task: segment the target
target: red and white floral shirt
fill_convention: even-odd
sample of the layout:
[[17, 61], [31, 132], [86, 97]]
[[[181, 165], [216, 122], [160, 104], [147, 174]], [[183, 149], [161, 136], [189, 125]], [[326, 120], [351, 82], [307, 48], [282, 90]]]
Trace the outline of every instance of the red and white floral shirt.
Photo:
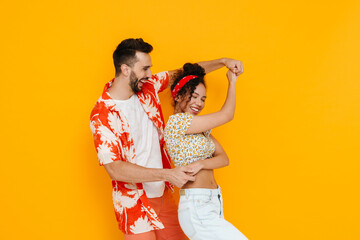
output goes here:
[[[123, 161], [136, 164], [136, 158], [133, 138], [130, 133], [130, 127], [123, 113], [118, 108], [108, 92], [113, 80], [106, 84], [102, 95], [97, 102], [91, 113], [90, 126], [94, 138], [95, 146], [100, 164], [102, 165], [116, 161]], [[116, 216], [120, 229], [127, 234], [136, 234], [165, 228], [152, 207], [150, 205], [147, 197], [144, 191], [142, 183], [130, 183], [117, 181], [113, 180], [113, 200]], [[170, 162], [170, 158], [166, 150], [163, 131], [164, 131], [164, 121], [159, 100], [158, 93], [162, 91], [167, 87], [169, 80], [168, 72], [162, 72], [152, 76], [143, 86], [141, 91], [136, 94], [145, 111], [158, 130], [159, 134], [159, 140], [163, 164], [163, 168], [171, 168]], [[171, 187], [169, 183], [166, 183], [168, 187]]]

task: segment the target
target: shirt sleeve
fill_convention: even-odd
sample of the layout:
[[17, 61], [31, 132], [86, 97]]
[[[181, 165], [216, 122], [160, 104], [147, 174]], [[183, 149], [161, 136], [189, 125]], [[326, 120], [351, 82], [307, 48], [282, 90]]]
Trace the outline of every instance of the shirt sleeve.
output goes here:
[[155, 90], [157, 93], [162, 91], [166, 89], [169, 83], [169, 74], [166, 70], [165, 72], [162, 72], [152, 75], [151, 79], [149, 79], [149, 82], [153, 85]]
[[93, 135], [95, 147], [97, 152], [97, 155], [99, 160], [99, 164], [102, 165], [106, 164], [123, 159], [122, 152], [116, 137], [114, 133], [109, 128], [102, 124], [99, 118], [95, 118], [90, 121], [90, 127]]
[[170, 116], [170, 117], [165, 129], [165, 137], [168, 141], [175, 140], [175, 139], [184, 135], [190, 126], [192, 121], [193, 117], [194, 116], [189, 113], [180, 113]]

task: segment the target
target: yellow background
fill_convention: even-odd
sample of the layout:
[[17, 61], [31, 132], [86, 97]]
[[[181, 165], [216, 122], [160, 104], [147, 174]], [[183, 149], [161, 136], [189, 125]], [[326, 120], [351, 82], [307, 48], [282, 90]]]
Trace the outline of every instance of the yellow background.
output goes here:
[[[223, 190], [225, 216], [251, 240], [323, 240], [349, 240], [360, 239], [359, 215], [360, 99], [360, 2], [355, 0], [331, 1], [230, 0], [226, 1], [96, 1], [92, 0], [28, 1], [2, 1], [0, 13], [1, 27], [1, 102], [1, 168], [0, 172], [1, 192], [0, 239], [122, 239], [122, 234], [117, 228], [112, 206], [110, 181], [103, 168], [99, 168], [89, 126], [89, 114], [105, 83], [113, 77], [112, 52], [120, 41], [129, 37], [141, 37], [153, 45], [153, 72], [178, 68], [184, 63], [227, 57], [242, 59], [245, 71], [237, 85], [237, 106], [235, 120], [212, 131], [227, 152], [231, 161], [229, 167], [216, 171], [216, 177]], [[217, 111], [221, 106], [226, 94], [225, 68], [207, 76], [208, 96], [205, 112]], [[166, 119], [171, 112], [169, 91], [161, 96]]]

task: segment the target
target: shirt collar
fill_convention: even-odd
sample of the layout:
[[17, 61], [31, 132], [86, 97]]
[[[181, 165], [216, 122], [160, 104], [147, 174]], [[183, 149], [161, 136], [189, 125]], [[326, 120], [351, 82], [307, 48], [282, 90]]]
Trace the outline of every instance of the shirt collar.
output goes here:
[[102, 95], [100, 101], [104, 102], [105, 104], [109, 109], [110, 110], [115, 110], [116, 103], [114, 102], [112, 97], [110, 95], [108, 91], [108, 90], [112, 85], [114, 81], [114, 77], [112, 80], [105, 84]]

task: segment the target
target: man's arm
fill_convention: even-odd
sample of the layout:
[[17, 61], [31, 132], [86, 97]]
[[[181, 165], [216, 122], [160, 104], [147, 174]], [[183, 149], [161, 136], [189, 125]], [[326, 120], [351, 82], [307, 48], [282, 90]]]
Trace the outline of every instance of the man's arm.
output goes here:
[[[220, 58], [220, 59], [198, 62], [199, 65], [203, 67], [206, 73], [209, 73], [225, 66], [230, 70], [237, 75], [237, 76], [243, 72], [243, 65], [241, 61], [229, 58]], [[172, 71], [168, 71], [169, 75], [170, 82], [169, 86], [173, 83], [175, 75], [178, 70], [170, 70]]]
[[242, 63], [241, 61], [229, 58], [221, 58], [219, 59], [218, 59], [210, 61], [199, 62], [198, 64], [204, 68], [206, 73], [206, 74], [213, 71], [225, 66], [234, 73], [238, 75], [243, 70], [242, 67]]
[[176, 186], [180, 188], [188, 181], [194, 181], [196, 178], [185, 173], [189, 171], [187, 166], [183, 167], [179, 167], [172, 169], [161, 169], [147, 168], [134, 164], [122, 161], [115, 161], [115, 162], [104, 164], [105, 168], [112, 180], [117, 180], [117, 181], [137, 183], [142, 182], [163, 181], [167, 181]]

